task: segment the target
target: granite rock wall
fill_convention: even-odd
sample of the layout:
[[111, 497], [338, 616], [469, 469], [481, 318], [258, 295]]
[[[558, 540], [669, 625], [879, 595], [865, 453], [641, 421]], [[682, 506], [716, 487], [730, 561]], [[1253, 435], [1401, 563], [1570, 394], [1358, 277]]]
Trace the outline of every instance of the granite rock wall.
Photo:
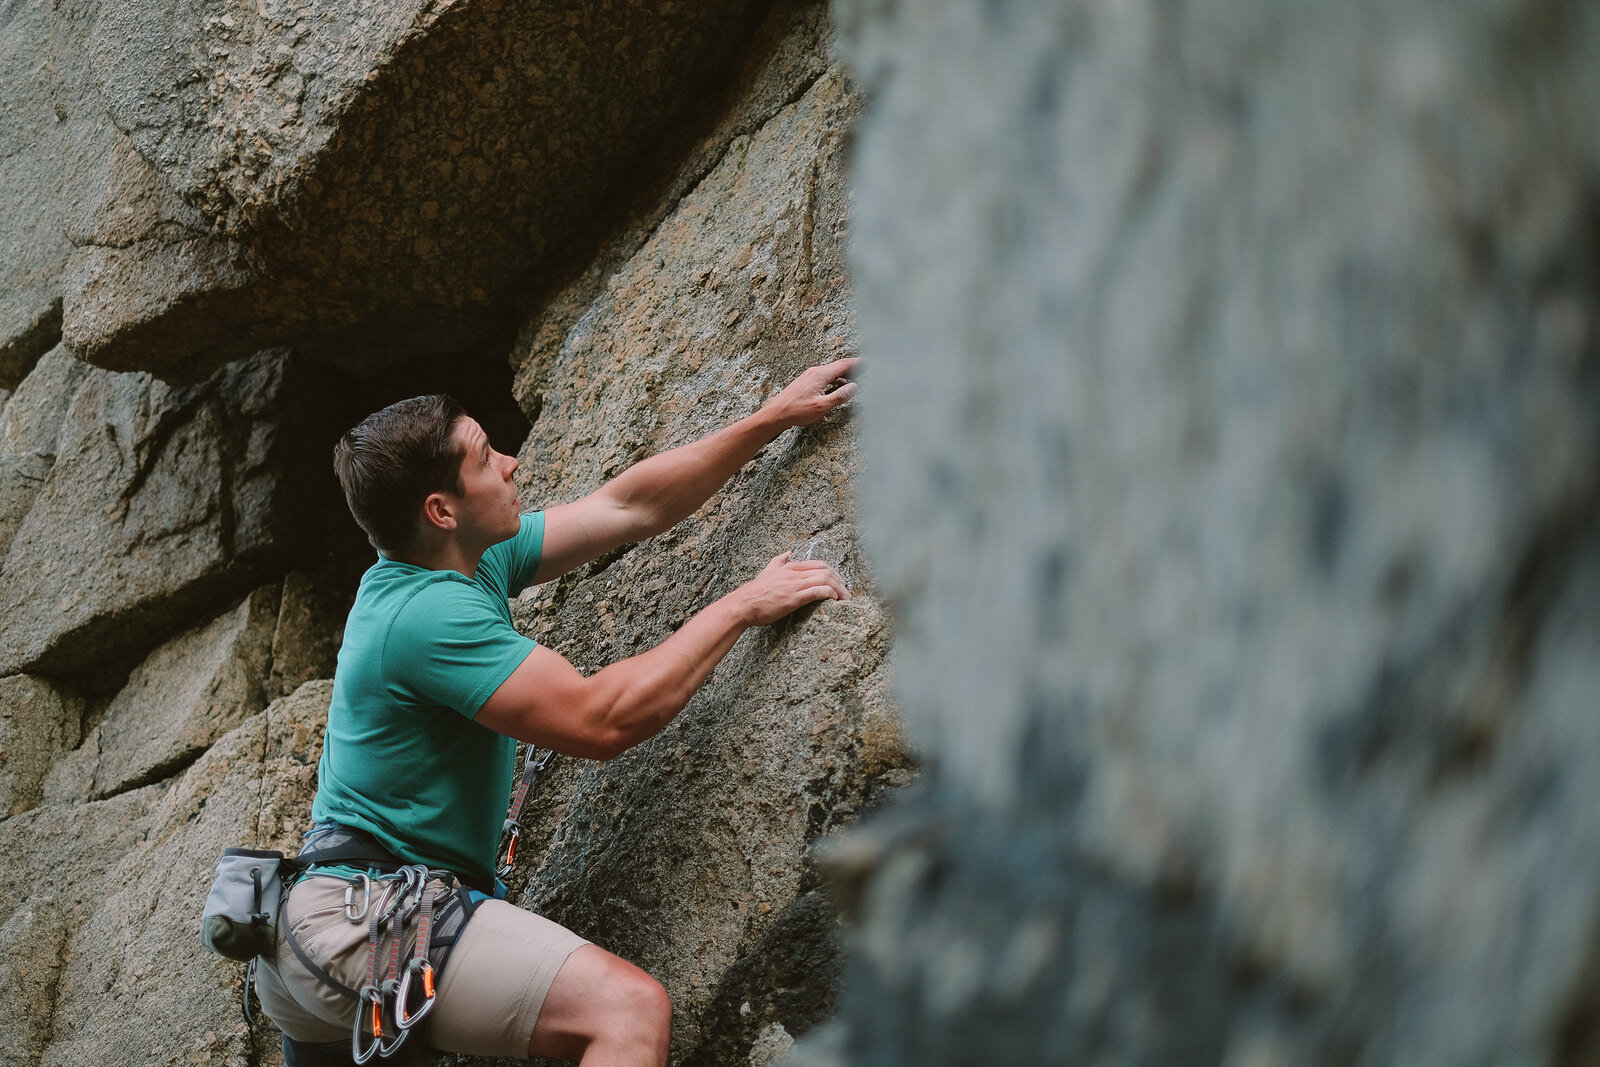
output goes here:
[[397, 355], [439, 355], [491, 336], [501, 343], [514, 327], [518, 288], [570, 262], [569, 242], [592, 240], [592, 221], [607, 198], [625, 191], [643, 150], [703, 112], [696, 104], [748, 44], [764, 5], [741, 2], [506, 3], [501, 0], [408, 0], [394, 4], [175, 0], [145, 3], [15, 0], [0, 12], [0, 180], [15, 192], [0, 209], [0, 382], [14, 381], [62, 333], [76, 352], [106, 367], [197, 380], [222, 363], [285, 342], [366, 373], [393, 365]]
[[[0, 861], [26, 891], [0, 922], [0, 978], [23, 1009], [0, 1014], [0, 1063], [272, 1064], [276, 1045], [235, 1014], [239, 968], [202, 953], [193, 926], [214, 856], [227, 844], [292, 847], [309, 803], [340, 618], [368, 552], [341, 513], [324, 458], [334, 433], [390, 398], [456, 389], [521, 461], [524, 499], [547, 503], [585, 492], [632, 461], [744, 414], [803, 365], [854, 351], [869, 357], [857, 409], [770, 445], [689, 523], [517, 598], [517, 624], [588, 670], [645, 647], [783, 549], [836, 561], [858, 595], [745, 638], [671, 729], [609, 765], [558, 761], [528, 814], [514, 894], [661, 976], [677, 1002], [676, 1063], [728, 1064], [804, 1063], [1588, 1064], [1600, 1056], [1595, 776], [1600, 645], [1600, 346], [1600, 14], [1573, 0], [1309, 4], [1134, 0], [697, 4], [523, 5], [484, 0], [393, 5], [9, 0], [0, 9], [0, 634]], [[912, 748], [925, 760], [924, 785], [852, 834], [838, 833], [912, 774]], [[855, 916], [842, 994], [835, 905]]]
[[[0, 177], [20, 193], [0, 213], [0, 597], [0, 858], [24, 895], [0, 922], [0, 977], [25, 1003], [0, 1019], [0, 1065], [276, 1064], [277, 1034], [247, 1028], [236, 1003], [244, 970], [200, 947], [197, 918], [217, 856], [229, 844], [293, 850], [307, 818], [343, 615], [371, 553], [343, 508], [326, 459], [336, 434], [390, 399], [453, 390], [520, 462], [523, 500], [548, 505], [588, 492], [628, 463], [741, 417], [805, 366], [854, 352], [856, 331], [844, 261], [846, 144], [860, 99], [831, 54], [832, 20], [821, 3], [520, 5], [481, 0], [397, 6], [191, 3], [131, 4], [0, 2]], [[529, 807], [513, 896], [652, 970], [676, 998], [675, 1063], [767, 1063], [832, 1013], [839, 975], [838, 916], [810, 853], [914, 771], [889, 694], [891, 623], [855, 531], [856, 422], [849, 410], [771, 444], [691, 521], [515, 600], [517, 624], [588, 671], [645, 648], [785, 549], [835, 561], [856, 595], [747, 636], [667, 732], [607, 765], [558, 759]]]
[[[514, 608], [533, 634], [584, 668], [598, 667], [659, 642], [699, 603], [750, 577], [778, 552], [830, 560], [849, 580], [855, 599], [821, 606], [743, 640], [681, 716], [663, 734], [609, 764], [567, 768], [549, 815], [549, 845], [536, 862], [524, 890], [531, 905], [645, 966], [675, 995], [675, 1053], [682, 1063], [741, 1063], [762, 1034], [801, 1032], [826, 1017], [833, 994], [832, 911], [808, 856], [811, 842], [846, 823], [887, 784], [907, 780], [908, 761], [888, 690], [889, 617], [857, 540], [852, 494], [860, 464], [850, 412], [783, 437], [748, 464], [702, 512], [678, 528], [526, 595]], [[856, 333], [843, 260], [845, 139], [858, 102], [839, 70], [814, 60], [826, 22], [814, 8], [797, 16], [769, 69], [720, 132], [718, 156], [693, 168], [667, 214], [624, 235], [602, 258], [608, 265], [579, 277], [524, 331], [516, 388], [523, 407], [540, 412], [520, 455], [527, 499], [566, 499], [639, 459], [693, 439], [746, 412], [818, 358], [853, 353]]]

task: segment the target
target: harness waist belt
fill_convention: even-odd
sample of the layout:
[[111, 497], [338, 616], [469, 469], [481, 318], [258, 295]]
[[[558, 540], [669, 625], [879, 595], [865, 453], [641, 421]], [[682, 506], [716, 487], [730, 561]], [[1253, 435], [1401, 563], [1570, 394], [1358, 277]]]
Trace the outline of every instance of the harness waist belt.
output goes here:
[[[370, 833], [333, 821], [316, 823], [306, 836], [304, 845], [291, 863], [301, 871], [311, 866], [339, 863], [369, 867], [389, 873], [396, 873], [409, 864], [387, 851]], [[496, 886], [451, 871], [459, 882], [488, 896], [496, 896]]]

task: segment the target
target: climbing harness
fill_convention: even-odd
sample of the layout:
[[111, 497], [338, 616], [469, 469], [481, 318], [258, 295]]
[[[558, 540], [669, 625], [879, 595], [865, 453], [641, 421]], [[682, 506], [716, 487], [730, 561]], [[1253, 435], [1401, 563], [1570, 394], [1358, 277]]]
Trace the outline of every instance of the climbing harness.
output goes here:
[[[437, 1000], [437, 978], [475, 906], [470, 895], [452, 874], [420, 865], [405, 865], [395, 873], [374, 879], [362, 874], [350, 879], [334, 872], [312, 871], [311, 876], [348, 880], [347, 900], [359, 889], [368, 895], [364, 908], [355, 912], [353, 899], [345, 905], [344, 921], [366, 924], [368, 952], [364, 980], [358, 989], [343, 983], [314, 962], [289, 925], [281, 929], [286, 943], [298, 960], [319, 981], [344, 998], [357, 1002], [351, 1029], [351, 1054], [357, 1064], [394, 1056], [429, 1015]], [[417, 915], [413, 947], [403, 965], [405, 925]]]
[[[272, 934], [280, 934], [293, 954], [314, 978], [357, 1006], [351, 1032], [351, 1055], [357, 1065], [395, 1056], [429, 1016], [437, 999], [437, 977], [476, 906], [473, 889], [479, 900], [499, 895], [497, 886], [398, 859], [368, 833], [330, 820], [312, 826], [298, 855], [290, 859], [277, 852], [229, 849], [223, 858], [203, 927], [206, 943], [215, 950], [232, 949], [236, 958], [250, 959], [243, 991], [245, 1019], [254, 1026], [248, 1003], [257, 957], [271, 952]], [[363, 984], [353, 989], [318, 965], [289, 926], [276, 922], [288, 887], [303, 875], [344, 880], [343, 918], [352, 924], [367, 923], [368, 958]], [[540, 774], [548, 767], [556, 753], [529, 746], [504, 822], [496, 858], [496, 877], [503, 880], [514, 868], [522, 810]], [[222, 918], [254, 934], [253, 939], [220, 937]], [[405, 924], [418, 917], [410, 958], [402, 964]], [[364, 868], [353, 876], [326, 869], [335, 864]], [[273, 892], [263, 892], [264, 874]]]

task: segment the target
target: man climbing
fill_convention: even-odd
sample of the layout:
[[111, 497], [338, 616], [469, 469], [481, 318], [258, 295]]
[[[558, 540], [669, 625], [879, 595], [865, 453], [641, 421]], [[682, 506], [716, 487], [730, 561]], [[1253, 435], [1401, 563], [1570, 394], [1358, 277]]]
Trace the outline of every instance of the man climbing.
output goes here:
[[[515, 631], [506, 601], [528, 585], [547, 581], [618, 547], [659, 534], [697, 510], [732, 474], [782, 431], [818, 421], [854, 396], [853, 358], [808, 369], [752, 415], [702, 439], [640, 462], [581, 500], [524, 515], [513, 479], [518, 460], [494, 450], [482, 428], [449, 397], [419, 397], [384, 408], [344, 435], [335, 450], [335, 467], [353, 514], [381, 556], [362, 578], [339, 655], [306, 855], [321, 857], [287, 895], [277, 954], [262, 959], [256, 982], [264, 1010], [284, 1029], [287, 1064], [350, 1062], [397, 1053], [411, 1025], [427, 1015], [428, 1043], [444, 1052], [580, 1060], [584, 1065], [665, 1064], [672, 1013], [666, 992], [650, 975], [548, 920], [497, 899], [496, 856], [518, 741], [604, 761], [656, 734], [675, 716], [747, 628], [773, 623], [806, 603], [851, 595], [827, 563], [774, 558], [757, 577], [704, 608], [657, 646], [585, 677], [560, 655]], [[441, 961], [436, 992], [430, 958]], [[328, 1051], [342, 1041], [353, 1053]]]

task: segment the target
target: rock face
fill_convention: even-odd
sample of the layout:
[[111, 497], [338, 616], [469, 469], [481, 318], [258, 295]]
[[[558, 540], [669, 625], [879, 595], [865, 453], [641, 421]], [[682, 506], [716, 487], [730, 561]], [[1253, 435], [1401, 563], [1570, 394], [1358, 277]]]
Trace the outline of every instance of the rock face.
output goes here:
[[1590, 800], [1599, 751], [1600, 435], [1600, 245], [1596, 245], [1600, 20], [1581, 4], [1494, 2], [1465, 13], [1446, 4], [959, 4], [841, 4], [848, 56], [870, 102], [857, 126], [852, 254], [867, 382], [863, 519], [883, 587], [898, 606], [897, 692], [930, 770], [928, 789], [837, 857], [860, 902], [843, 1022], [810, 1063], [1572, 1064], [1594, 1062], [1599, 811]]
[[79, 382], [89, 368], [59, 345], [40, 359], [0, 413], [0, 554], [8, 549], [56, 458], [63, 418]]
[[0, 678], [0, 769], [0, 811], [10, 816], [35, 807], [40, 801], [46, 776], [70, 753], [80, 746], [82, 702], [64, 693], [44, 679], [21, 673]]
[[[213, 863], [227, 844], [292, 848], [307, 816], [342, 615], [369, 554], [341, 510], [326, 465], [333, 436], [389, 399], [455, 389], [520, 458], [523, 499], [553, 504], [746, 413], [806, 364], [858, 351], [869, 357], [860, 408], [774, 442], [686, 524], [516, 599], [517, 624], [588, 671], [646, 648], [782, 550], [834, 560], [857, 594], [746, 637], [670, 729], [609, 765], [557, 761], [528, 811], [514, 896], [658, 974], [676, 999], [675, 1064], [855, 1063], [1584, 1064], [1600, 1059], [1597, 767], [1600, 675], [1600, 21], [1593, 6], [1549, 0], [1291, 5], [1254, 2], [839, 3], [845, 69], [833, 62], [829, 12], [809, 3], [262, 3], [0, 0], [0, 848], [19, 898], [0, 918], [0, 1059], [30, 1066], [277, 1063], [274, 1034], [248, 1031], [235, 1011], [241, 968], [202, 953], [195, 926]], [[911, 747], [928, 757], [925, 785], [850, 835], [838, 833], [912, 774]], [[836, 903], [856, 916], [842, 995]]]
[[[834, 985], [833, 918], [808, 859], [808, 844], [852, 815], [886, 784], [906, 781], [908, 762], [887, 691], [888, 617], [855, 537], [850, 487], [858, 465], [852, 418], [840, 416], [775, 441], [693, 520], [521, 598], [515, 609], [532, 634], [586, 671], [646, 649], [667, 636], [695, 608], [751, 576], [780, 551], [830, 560], [850, 579], [855, 600], [826, 606], [743, 640], [681, 716], [661, 735], [609, 764], [566, 767], [537, 818], [550, 844], [530, 865], [524, 901], [650, 971], [675, 996], [675, 1058], [683, 1063], [741, 1063], [778, 1032], [802, 1032], [828, 1016]], [[804, 9], [790, 17], [774, 64], [758, 75], [745, 103], [723, 126], [724, 148], [707, 170], [694, 161], [666, 215], [621, 237], [525, 331], [516, 388], [524, 406], [539, 413], [521, 455], [525, 500], [572, 500], [638, 459], [684, 443], [747, 413], [809, 363], [853, 351], [854, 325], [845, 284], [843, 146], [857, 101], [839, 72], [816, 61], [823, 13]]]
[[[7, 427], [16, 425], [34, 377], [43, 374], [63, 412], [53, 458], [12, 538], [0, 576], [0, 613], [7, 621], [0, 647], [0, 671], [75, 672], [94, 680], [128, 670], [162, 633], [239, 595], [292, 559], [296, 509], [307, 505], [305, 485], [312, 476], [303, 446], [310, 432], [321, 432], [316, 393], [296, 388], [287, 355], [269, 352], [223, 370], [200, 385], [174, 388], [143, 373], [87, 372], [78, 379], [43, 360], [7, 409]], [[42, 456], [38, 448], [15, 455]]]
[[4, 1024], [8, 1063], [52, 1065], [186, 1063], [227, 1065], [259, 1061], [275, 1035], [249, 1033], [237, 1004], [242, 967], [209, 953], [199, 942], [197, 917], [221, 849], [243, 841], [293, 850], [315, 783], [315, 767], [331, 684], [317, 681], [247, 718], [177, 777], [88, 804], [47, 806], [0, 822], [0, 855], [29, 896], [0, 929], [0, 978], [31, 996], [44, 1010], [28, 1014], [9, 1013]]
[[113, 698], [98, 728], [97, 746], [101, 754], [92, 780], [91, 798], [107, 797], [147, 780], [169, 777], [171, 767], [190, 761], [234, 725], [266, 704], [262, 678], [270, 673], [272, 641], [279, 601], [279, 589], [270, 587], [257, 591], [235, 608], [205, 626], [177, 636], [152, 654], [132, 672], [125, 687]]
[[[294, 850], [308, 813], [343, 617], [370, 553], [337, 497], [327, 453], [338, 432], [391, 399], [437, 389], [454, 390], [522, 463], [523, 499], [550, 505], [586, 493], [628, 464], [745, 416], [805, 366], [853, 353], [856, 329], [844, 264], [846, 138], [860, 101], [830, 55], [831, 21], [822, 4], [512, 4], [481, 0], [393, 6], [189, 3], [0, 2], [0, 173], [18, 192], [0, 211], [0, 410], [0, 854], [24, 898], [0, 918], [0, 981], [25, 994], [0, 1021], [0, 1064], [276, 1064], [277, 1033], [247, 1030], [236, 1006], [243, 968], [203, 952], [199, 912], [220, 850], [233, 844]], [[840, 970], [837, 912], [809, 853], [914, 772], [889, 694], [889, 614], [855, 533], [856, 419], [848, 410], [772, 443], [692, 520], [515, 600], [517, 624], [588, 671], [645, 649], [784, 550], [837, 563], [855, 595], [745, 637], [668, 731], [608, 765], [558, 760], [529, 807], [513, 896], [658, 974], [676, 1000], [676, 1064], [772, 1063], [832, 1012]]]
[[0, 315], [0, 383], [19, 376], [56, 333], [101, 366], [193, 379], [268, 345], [291, 342], [348, 366], [391, 367], [397, 354], [453, 352], [508, 326], [507, 299], [529, 274], [553, 266], [605, 201], [731, 61], [756, 24], [762, 5], [740, 2], [525, 5], [494, 0], [418, 0], [386, 5], [279, 0], [244, 6], [211, 0], [159, 0], [136, 4], [15, 0], [0, 17], [1, 140], [19, 148], [4, 157], [0, 177], [20, 193], [0, 213], [6, 239]]
[[0, 284], [0, 383], [11, 388], [60, 336], [62, 304], [60, 281], [70, 249], [64, 226], [68, 208], [62, 194], [59, 158], [66, 151], [69, 129], [64, 129], [66, 114], [53, 106], [51, 88], [41, 47], [52, 35], [50, 5], [41, 1], [21, 4], [9, 3], [0, 12], [0, 101], [0, 183], [8, 191], [0, 223], [0, 263], [6, 264], [4, 282]]

